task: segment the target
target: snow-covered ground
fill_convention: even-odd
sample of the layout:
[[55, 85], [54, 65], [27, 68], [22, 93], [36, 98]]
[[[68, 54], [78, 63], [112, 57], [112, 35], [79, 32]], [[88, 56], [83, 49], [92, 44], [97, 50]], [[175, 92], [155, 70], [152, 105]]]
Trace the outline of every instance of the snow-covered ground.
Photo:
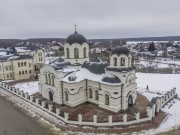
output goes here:
[[180, 74], [159, 74], [143, 73], [136, 73], [137, 78], [136, 83], [137, 81], [137, 88], [138, 86], [140, 90], [142, 89], [146, 89], [147, 85], [148, 85], [150, 91], [162, 93], [164, 93], [169, 90], [171, 90], [174, 86], [177, 89], [178, 97], [180, 97]]
[[[156, 94], [157, 92], [162, 93], [167, 93], [165, 92], [175, 87], [176, 87], [177, 93], [178, 93], [178, 97], [180, 97], [180, 82], [179, 84], [180, 79], [180, 75], [178, 74], [158, 74], [138, 73], [136, 74], [137, 78], [138, 92], [139, 92], [144, 95], [150, 100], [154, 97], [162, 95]], [[168, 118], [154, 131], [153, 130], [154, 134], [161, 132], [164, 132], [174, 128], [180, 126], [180, 109], [176, 109], [180, 107], [180, 100], [178, 99], [176, 99], [170, 103], [163, 108], [162, 111], [168, 114]], [[149, 88], [149, 90], [150, 92], [147, 92], [146, 88], [148, 84]], [[169, 108], [169, 107], [172, 103], [172, 107]], [[149, 93], [151, 92], [155, 92], [153, 93]], [[150, 132], [146, 133], [149, 134], [149, 133]]]
[[21, 91], [22, 90], [26, 93], [27, 92], [31, 95], [37, 92], [38, 92], [38, 81], [33, 81], [35, 82], [29, 82], [21, 83], [17, 83], [15, 86], [15, 88], [17, 88]]

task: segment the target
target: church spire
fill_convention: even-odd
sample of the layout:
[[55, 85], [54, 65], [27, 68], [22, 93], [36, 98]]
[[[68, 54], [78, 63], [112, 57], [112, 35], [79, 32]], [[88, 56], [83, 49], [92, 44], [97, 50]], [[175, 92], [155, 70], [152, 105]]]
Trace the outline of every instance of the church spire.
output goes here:
[[76, 22], [74, 26], [75, 28], [75, 32], [77, 32], [77, 26]]

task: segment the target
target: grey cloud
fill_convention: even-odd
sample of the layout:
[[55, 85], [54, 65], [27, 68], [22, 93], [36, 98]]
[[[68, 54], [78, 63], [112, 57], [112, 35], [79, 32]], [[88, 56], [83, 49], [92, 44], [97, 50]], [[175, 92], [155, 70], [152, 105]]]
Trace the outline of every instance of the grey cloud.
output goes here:
[[0, 38], [27, 38], [50, 37], [58, 38], [62, 37], [66, 37], [74, 31], [73, 23], [77, 22], [78, 26], [78, 31], [83, 34], [88, 38], [105, 38], [134, 37], [157, 36], [180, 35], [180, 26], [179, 28], [180, 20], [180, 10], [179, 6], [180, 2], [179, 0], [115, 0], [0, 0]]

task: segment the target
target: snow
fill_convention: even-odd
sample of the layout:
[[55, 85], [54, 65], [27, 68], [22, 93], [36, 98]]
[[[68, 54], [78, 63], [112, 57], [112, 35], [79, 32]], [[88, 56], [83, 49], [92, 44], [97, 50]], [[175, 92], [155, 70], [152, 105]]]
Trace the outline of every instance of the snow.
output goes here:
[[45, 64], [49, 64], [54, 61], [54, 60], [60, 58], [58, 57], [45, 57]]
[[[102, 82], [100, 83], [106, 84], [110, 84], [106, 82], [103, 82], [102, 80], [104, 76], [104, 74], [96, 74], [92, 73], [88, 70], [84, 68], [80, 68], [79, 70], [68, 75], [64, 78], [62, 79], [65, 83], [66, 82], [70, 83], [79, 82], [86, 79], [93, 81]], [[72, 74], [76, 76], [77, 77], [76, 80], [72, 81], [68, 81], [70, 80], [68, 79]], [[122, 83], [111, 83], [111, 85], [119, 85]]]
[[[141, 73], [136, 73], [137, 79], [138, 92], [142, 94], [148, 98], [148, 100], [150, 100], [154, 97], [159, 96], [163, 96], [156, 93], [158, 92], [161, 93], [166, 93], [166, 92], [174, 87], [176, 87], [178, 95], [179, 98], [180, 92], [180, 85], [179, 81], [180, 79], [180, 75], [178, 74], [159, 74]], [[180, 100], [178, 99], [174, 99], [174, 100], [167, 104], [162, 110], [164, 112], [167, 114], [168, 114], [168, 118], [162, 123], [161, 124], [157, 129], [153, 130], [153, 134], [159, 133], [161, 132], [165, 132], [174, 128], [178, 128], [176, 127], [180, 126], [180, 109], [176, 109], [180, 107]], [[146, 89], [146, 88], [148, 84], [149, 89], [149, 93]], [[146, 134], [148, 135], [148, 134], [152, 132], [150, 129]], [[169, 106], [173, 105], [172, 106], [172, 107]]]
[[19, 52], [29, 52], [31, 51], [26, 48], [28, 47], [15, 47], [16, 51]]
[[138, 87], [142, 89], [146, 89], [147, 85], [148, 85], [150, 91], [162, 93], [166, 93], [165, 92], [170, 90], [175, 87], [177, 89], [178, 97], [180, 94], [180, 82], [179, 84], [180, 78], [180, 74], [158, 74], [142, 73], [136, 73], [137, 78], [136, 83], [137, 81], [137, 87]]
[[17, 83], [15, 86], [16, 89], [17, 87], [20, 91], [23, 90], [25, 94], [27, 92], [31, 95], [37, 92], [38, 92], [38, 81], [34, 81], [36, 82], [29, 82], [21, 83]]

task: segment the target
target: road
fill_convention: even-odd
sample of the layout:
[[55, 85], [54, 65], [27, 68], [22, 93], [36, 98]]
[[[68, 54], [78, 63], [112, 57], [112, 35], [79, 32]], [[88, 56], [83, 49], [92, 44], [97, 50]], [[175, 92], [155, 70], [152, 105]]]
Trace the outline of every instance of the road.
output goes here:
[[38, 125], [38, 124], [29, 117], [25, 115], [14, 106], [11, 103], [0, 96], [0, 135], [52, 135], [46, 132], [48, 131], [46, 130]]

